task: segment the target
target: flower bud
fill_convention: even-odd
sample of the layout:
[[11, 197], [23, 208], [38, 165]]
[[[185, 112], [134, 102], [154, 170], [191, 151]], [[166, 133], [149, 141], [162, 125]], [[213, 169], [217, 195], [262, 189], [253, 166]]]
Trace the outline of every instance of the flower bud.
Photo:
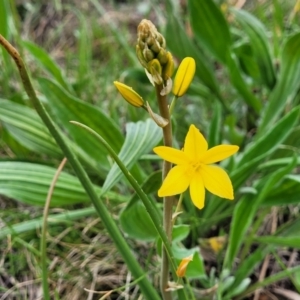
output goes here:
[[[145, 19], [140, 22], [138, 26], [138, 36], [136, 50], [137, 56], [141, 64], [151, 76], [150, 81], [155, 83], [159, 85], [165, 83], [163, 82], [167, 80], [172, 76], [168, 76], [171, 72], [173, 60], [172, 56], [170, 52], [166, 51], [166, 43], [164, 37], [159, 33], [154, 25], [151, 21]], [[159, 64], [160, 66], [156, 65]]]
[[141, 96], [137, 93], [130, 87], [124, 84], [117, 81], [114, 81], [114, 84], [122, 96], [127, 102], [136, 107], [140, 107], [144, 106], [144, 102]]
[[173, 85], [173, 94], [178, 97], [180, 97], [185, 94], [185, 93], [190, 85], [195, 73], [196, 66], [195, 61], [192, 57], [187, 57], [182, 60], [181, 64], [180, 64], [175, 77]]
[[172, 77], [174, 70], [174, 63], [172, 54], [169, 52], [167, 52], [167, 61], [163, 68], [162, 73], [163, 79], [166, 80], [167, 80]]
[[193, 254], [187, 257], [182, 259], [176, 271], [176, 275], [179, 277], [184, 277], [186, 272], [187, 267], [191, 260], [192, 261], [193, 259]]

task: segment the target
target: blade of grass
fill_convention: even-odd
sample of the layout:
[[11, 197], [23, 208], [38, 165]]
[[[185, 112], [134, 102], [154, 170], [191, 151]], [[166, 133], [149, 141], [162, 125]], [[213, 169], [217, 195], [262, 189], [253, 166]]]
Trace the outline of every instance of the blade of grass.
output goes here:
[[256, 283], [250, 286], [246, 291], [234, 299], [236, 300], [240, 300], [245, 299], [245, 296], [251, 293], [260, 288], [265, 287], [271, 284], [288, 277], [295, 273], [300, 271], [300, 266], [296, 266], [298, 267], [291, 268], [277, 273], [268, 277], [262, 281]]
[[57, 182], [59, 176], [67, 161], [65, 157], [60, 164], [54, 176], [50, 186], [45, 204], [44, 208], [43, 217], [43, 222], [42, 229], [40, 246], [41, 258], [42, 280], [42, 283], [44, 300], [51, 300], [50, 293], [48, 279], [47, 253], [46, 250], [47, 249], [46, 240], [48, 221], [47, 222], [48, 219], [50, 204], [54, 189]]

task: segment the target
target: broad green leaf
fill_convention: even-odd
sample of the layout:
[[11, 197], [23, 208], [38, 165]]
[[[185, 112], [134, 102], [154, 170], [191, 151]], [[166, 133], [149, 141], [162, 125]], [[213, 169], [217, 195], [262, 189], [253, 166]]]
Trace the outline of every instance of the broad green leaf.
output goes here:
[[188, 3], [191, 26], [192, 26], [193, 32], [198, 39], [201, 44], [203, 45], [212, 53], [222, 62], [226, 65], [229, 55], [230, 57], [231, 37], [229, 27], [223, 15], [220, 10], [215, 3], [211, 0], [200, 1], [198, 0], [189, 0]]
[[258, 207], [262, 201], [270, 192], [275, 184], [285, 175], [291, 172], [296, 164], [296, 159], [289, 164], [289, 165], [279, 169], [275, 172], [268, 176], [267, 180], [263, 180], [263, 184], [258, 183], [256, 187], [258, 190], [258, 194], [254, 196], [249, 194], [241, 198], [235, 207], [232, 221], [231, 226], [229, 238], [230, 242], [227, 249], [225, 258], [224, 263], [225, 268], [230, 269], [238, 252], [247, 231], [252, 222]]
[[72, 91], [71, 87], [65, 79], [63, 74], [60, 68], [53, 60], [45, 50], [41, 48], [37, 45], [31, 42], [27, 41], [23, 41], [22, 44], [26, 50], [30, 52], [30, 54], [34, 57], [36, 61], [40, 63], [42, 67], [50, 73], [60, 85], [62, 85], [66, 90], [71, 91]]
[[[161, 128], [156, 125], [152, 119], [148, 119], [145, 121], [140, 121], [136, 123], [126, 123], [126, 136], [125, 141], [119, 154], [118, 155], [123, 164], [129, 169], [134, 165], [143, 154], [146, 154], [151, 151], [159, 142], [162, 138], [162, 132]], [[122, 171], [119, 168], [116, 163], [115, 163], [109, 172], [104, 183], [102, 191], [104, 193], [110, 189], [123, 175]]]
[[[20, 162], [0, 162], [0, 194], [17, 200], [21, 202], [33, 205], [44, 205], [50, 185], [56, 172], [56, 169], [52, 167], [36, 164]], [[55, 186], [54, 192], [51, 201], [51, 206], [57, 206], [72, 205], [76, 203], [89, 203], [89, 198], [77, 178], [65, 172], [62, 172]], [[119, 201], [125, 201], [127, 198], [115, 193], [108, 193], [106, 197]], [[94, 186], [99, 194], [101, 191], [100, 187]]]
[[[12, 235], [16, 234], [18, 236], [22, 233], [36, 230], [42, 227], [43, 223], [43, 218], [34, 218], [36, 219], [29, 220], [22, 222], [14, 224], [9, 224], [6, 226], [1, 228], [0, 235], [0, 240], [6, 238], [8, 234]], [[86, 217], [90, 217], [92, 215], [96, 215], [96, 211], [95, 211], [94, 207], [90, 207], [71, 211], [67, 211], [63, 213], [54, 214], [48, 216], [48, 221], [47, 219], [48, 224], [58, 224], [71, 222], [78, 219]]]
[[236, 19], [242, 26], [249, 38], [250, 43], [256, 63], [260, 71], [260, 76], [264, 84], [270, 89], [274, 87], [276, 80], [274, 68], [272, 61], [272, 58], [266, 30], [263, 24], [255, 17], [246, 11], [233, 9], [234, 14]]
[[17, 104], [13, 102], [8, 100], [0, 99], [1, 104], [0, 107], [0, 121], [8, 131], [12, 137], [18, 141], [22, 145], [28, 149], [37, 153], [42, 154], [50, 155], [54, 157], [62, 157], [62, 154], [48, 130], [39, 117], [36, 112], [32, 109], [23, 105]]
[[273, 126], [275, 121], [280, 115], [283, 111], [286, 106], [293, 98], [297, 92], [300, 86], [300, 80], [299, 82], [300, 74], [300, 33], [297, 33], [289, 38], [285, 44], [282, 51], [281, 60], [281, 67], [279, 76], [275, 87], [270, 96], [259, 127], [259, 137], [267, 130]]
[[119, 219], [123, 230], [132, 238], [141, 240], [146, 241], [154, 241], [158, 235], [156, 230], [151, 219], [142, 202], [139, 200], [129, 207], [122, 211]]
[[205, 279], [207, 278], [205, 266], [203, 259], [201, 255], [198, 251], [195, 251], [194, 254], [193, 259], [189, 264], [186, 271], [186, 277], [189, 279]]
[[47, 100], [47, 106], [53, 118], [69, 135], [75, 142], [84, 154], [80, 156], [92, 167], [97, 170], [99, 175], [105, 177], [110, 167], [107, 151], [101, 143], [91, 135], [85, 133], [85, 131], [70, 124], [70, 121], [78, 121], [92, 128], [102, 136], [111, 146], [117, 153], [121, 148], [124, 138], [116, 124], [105, 114], [100, 109], [82, 101], [74, 97], [54, 82], [47, 79], [43, 78], [38, 81]]
[[258, 139], [253, 141], [248, 147], [243, 154], [241, 160], [237, 164], [236, 169], [231, 173], [231, 178], [236, 190], [246, 180], [265, 158], [272, 154], [283, 141], [289, 136], [298, 120], [300, 107], [297, 107], [293, 109], [274, 126], [270, 128]]
[[169, 14], [167, 19], [166, 36], [167, 45], [171, 49], [172, 53], [178, 56], [182, 59], [185, 57], [193, 57], [196, 62], [196, 69], [195, 74], [211, 91], [217, 95], [219, 94], [219, 88], [217, 84], [216, 79], [212, 71], [214, 66], [208, 64], [207, 59], [199, 50], [189, 37], [188, 37], [186, 32], [181, 25], [178, 20], [173, 14]]
[[[137, 194], [134, 194], [132, 198], [128, 203], [126, 207], [122, 210], [119, 216], [119, 220], [122, 228], [128, 236], [137, 239], [147, 241], [154, 241], [158, 236], [157, 232], [149, 215], [145, 207]], [[147, 195], [149, 196], [158, 190], [161, 184], [162, 173], [159, 171], [150, 175], [143, 184], [142, 188]]]
[[300, 249], [300, 237], [298, 236], [290, 236], [286, 237], [274, 236], [259, 236], [261, 237], [256, 237], [254, 238], [254, 242], [259, 242], [263, 244], [269, 244], [277, 247], [280, 246], [293, 248], [298, 249]]
[[183, 241], [187, 237], [190, 232], [190, 226], [188, 225], [183, 224], [179, 225], [174, 225], [172, 231], [172, 242], [174, 243]]

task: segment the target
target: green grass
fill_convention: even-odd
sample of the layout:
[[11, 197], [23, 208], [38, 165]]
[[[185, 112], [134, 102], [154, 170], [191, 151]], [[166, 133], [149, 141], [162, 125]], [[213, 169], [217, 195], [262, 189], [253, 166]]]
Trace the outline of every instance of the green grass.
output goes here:
[[[173, 251], [177, 264], [183, 256], [196, 252], [187, 274], [190, 287], [185, 285], [186, 293], [194, 292], [196, 298], [211, 299], [209, 292], [213, 287], [215, 300], [252, 299], [256, 289], [262, 287], [273, 293], [276, 286], [300, 293], [299, 259], [293, 256], [299, 251], [299, 199], [300, 185], [299, 126], [300, 26], [296, 1], [273, 0], [259, 1], [246, 1], [242, 13], [229, 5], [217, 6], [227, 1], [187, 1], [186, 5], [177, 6], [170, 0], [163, 5], [155, 1], [143, 2], [91, 1], [69, 1], [53, 1], [43, 4], [38, 1], [21, 5], [14, 1], [0, 1], [0, 32], [18, 49], [26, 64], [36, 92], [54, 121], [61, 129], [64, 139], [87, 173], [98, 195], [109, 185], [109, 191], [102, 199], [112, 218], [120, 227], [139, 264], [147, 273], [151, 284], [159, 293], [160, 251], [156, 232], [141, 201], [134, 193], [135, 189], [123, 178], [119, 179], [116, 166], [103, 145], [87, 132], [70, 124], [71, 120], [86, 124], [101, 135], [118, 154], [123, 146], [120, 157], [154, 204], [161, 210], [161, 201], [156, 195], [161, 183], [161, 163], [150, 150], [162, 140], [157, 127], [147, 127], [148, 112], [128, 106], [112, 83], [117, 80], [132, 86], [150, 105], [154, 112], [158, 112], [155, 93], [135, 55], [136, 29], [141, 19], [149, 17], [166, 38], [167, 47], [173, 54], [176, 66], [186, 56], [195, 57], [197, 67], [194, 80], [187, 94], [178, 99], [172, 119], [175, 147], [181, 149], [190, 124], [196, 124], [212, 146], [224, 143], [240, 145], [240, 152], [222, 165], [229, 173], [235, 189], [235, 200], [230, 202], [207, 193], [205, 209], [200, 211], [193, 206], [188, 193], [184, 194], [183, 209], [173, 233]], [[14, 63], [2, 47], [0, 53], [0, 208], [0, 253], [0, 299], [42, 299], [41, 238], [42, 209], [53, 174], [65, 154], [56, 143], [38, 115], [24, 90]], [[131, 275], [106, 226], [91, 205], [89, 197], [81, 186], [70, 162], [65, 167], [52, 198], [46, 243], [50, 299], [100, 299], [106, 291], [113, 291], [105, 299], [144, 299], [139, 285], [142, 280]], [[208, 242], [210, 237], [222, 236], [226, 242], [220, 253], [215, 253]], [[257, 283], [260, 275], [263, 283]]]

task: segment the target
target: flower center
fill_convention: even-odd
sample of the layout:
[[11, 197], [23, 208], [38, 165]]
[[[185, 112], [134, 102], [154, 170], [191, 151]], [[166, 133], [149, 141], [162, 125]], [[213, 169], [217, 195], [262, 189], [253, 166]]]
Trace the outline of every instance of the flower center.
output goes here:
[[201, 162], [197, 162], [192, 164], [193, 171], [197, 172], [200, 171], [201, 167], [202, 167], [202, 163]]

